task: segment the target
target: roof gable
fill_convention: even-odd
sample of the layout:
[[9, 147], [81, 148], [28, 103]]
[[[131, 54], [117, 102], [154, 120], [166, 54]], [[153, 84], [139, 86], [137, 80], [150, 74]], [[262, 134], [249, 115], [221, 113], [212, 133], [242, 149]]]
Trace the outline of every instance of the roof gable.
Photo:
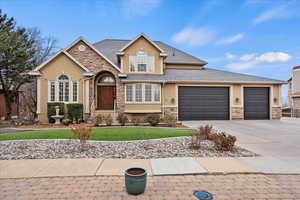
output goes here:
[[[164, 60], [164, 63], [169, 64], [181, 64], [194, 65], [198, 65], [202, 66], [208, 63], [204, 61], [187, 53], [173, 47], [167, 44], [160, 41], [153, 41], [156, 45], [163, 49], [167, 56]], [[116, 53], [123, 47], [131, 41], [129, 40], [105, 39], [94, 44], [93, 44], [95, 48], [102, 52], [107, 58], [117, 65], [118, 65], [118, 57]]]
[[80, 63], [73, 57], [67, 52], [65, 50], [61, 50], [59, 51], [54, 55], [50, 58], [41, 64], [28, 74], [33, 75], [40, 75], [40, 70], [45, 67], [49, 63], [56, 58], [61, 54], [63, 54], [69, 58], [71, 60], [78, 66], [85, 71], [85, 75], [92, 75], [92, 72]]
[[161, 52], [159, 53], [164, 53], [163, 49], [162, 49], [148, 37], [143, 33], [140, 34], [124, 46], [118, 51], [121, 52], [122, 52], [134, 43], [140, 38], [142, 37], [144, 38], [157, 49]]
[[109, 59], [100, 51], [91, 44], [86, 40], [82, 37], [80, 37], [76, 40], [65, 49], [67, 52], [70, 49], [79, 42], [82, 41], [84, 43], [94, 51], [105, 60], [109, 63], [116, 69], [117, 69], [117, 71], [121, 72], [119, 67], [113, 62]]

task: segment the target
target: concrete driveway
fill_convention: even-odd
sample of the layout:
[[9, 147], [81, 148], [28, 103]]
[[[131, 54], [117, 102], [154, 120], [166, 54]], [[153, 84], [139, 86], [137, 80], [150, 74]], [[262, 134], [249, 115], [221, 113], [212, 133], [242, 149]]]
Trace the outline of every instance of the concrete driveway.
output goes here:
[[300, 156], [300, 119], [284, 119], [280, 120], [243, 120], [221, 121], [186, 121], [182, 123], [193, 128], [198, 128], [200, 125], [209, 124], [213, 125], [218, 130], [224, 131], [237, 137], [237, 145], [238, 145], [251, 151], [264, 156]]

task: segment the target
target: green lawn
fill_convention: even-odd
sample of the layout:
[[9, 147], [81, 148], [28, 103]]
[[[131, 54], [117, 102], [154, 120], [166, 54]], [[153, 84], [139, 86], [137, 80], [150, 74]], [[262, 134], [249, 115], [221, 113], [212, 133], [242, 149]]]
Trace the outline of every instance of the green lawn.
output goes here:
[[[94, 128], [92, 131], [93, 135], [90, 140], [109, 141], [118, 141], [133, 140], [150, 139], [161, 138], [182, 136], [186, 136], [191, 135], [193, 129], [186, 129], [164, 128], [160, 128], [138, 127], [113, 127], [109, 128]], [[50, 130], [42, 130], [22, 132], [8, 133], [4, 133], [0, 134], [0, 140], [13, 140], [36, 139], [68, 139], [72, 138], [73, 134], [70, 130], [59, 130], [54, 129]]]

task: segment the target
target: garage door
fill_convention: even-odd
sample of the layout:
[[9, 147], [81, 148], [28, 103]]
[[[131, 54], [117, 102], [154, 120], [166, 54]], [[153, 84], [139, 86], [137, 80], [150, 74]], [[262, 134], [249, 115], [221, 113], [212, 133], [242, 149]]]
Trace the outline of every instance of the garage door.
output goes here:
[[269, 88], [265, 87], [261, 88], [255, 87], [246, 87], [248, 88], [244, 88], [244, 119], [255, 120], [265, 119], [269, 119]]
[[179, 120], [229, 120], [229, 87], [194, 87], [180, 86], [178, 90], [178, 104]]

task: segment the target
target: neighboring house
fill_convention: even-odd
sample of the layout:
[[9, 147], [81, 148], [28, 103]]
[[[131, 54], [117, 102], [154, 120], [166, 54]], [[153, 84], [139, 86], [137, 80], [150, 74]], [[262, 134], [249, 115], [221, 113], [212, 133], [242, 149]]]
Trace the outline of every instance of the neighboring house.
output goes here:
[[288, 80], [288, 107], [284, 109], [288, 112], [289, 112], [291, 117], [300, 117], [300, 66], [297, 66], [293, 67], [292, 77]]
[[158, 114], [162, 116], [167, 112], [173, 114], [179, 120], [220, 120], [243, 119], [280, 119], [281, 111], [280, 88], [286, 82], [266, 78], [206, 68], [206, 62], [159, 41], [152, 41], [142, 33], [132, 40], [103, 40], [92, 45], [81, 37], [32, 71], [31, 75], [37, 76], [37, 109], [38, 117], [41, 122], [47, 122], [47, 102], [83, 103], [86, 117], [101, 114], [112, 114], [115, 118], [117, 113], [124, 112], [129, 118], [144, 117], [150, 114]]

